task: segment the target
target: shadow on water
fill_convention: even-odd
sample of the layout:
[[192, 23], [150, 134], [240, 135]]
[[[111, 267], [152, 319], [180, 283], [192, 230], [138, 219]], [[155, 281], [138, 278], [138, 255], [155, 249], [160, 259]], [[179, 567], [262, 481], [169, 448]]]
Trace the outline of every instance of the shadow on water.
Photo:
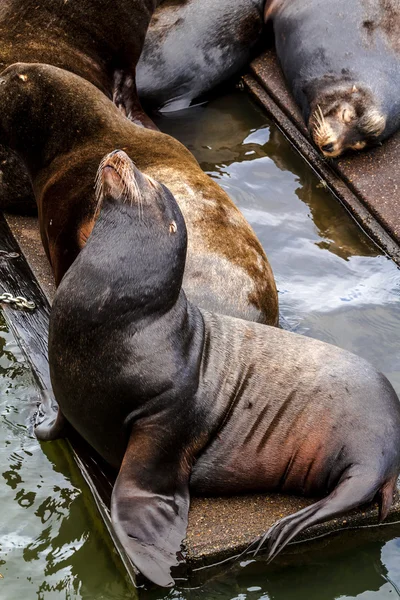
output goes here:
[[[368, 239], [334, 198], [330, 195], [278, 131], [268, 123], [264, 114], [243, 93], [234, 92], [207, 105], [163, 117], [157, 121], [161, 129], [177, 137], [195, 154], [203, 168], [224, 187], [252, 225], [264, 247], [274, 270], [279, 290], [283, 326], [355, 351], [369, 359], [387, 374], [400, 394], [400, 272]], [[55, 599], [122, 600], [135, 597], [95, 506], [64, 442], [39, 445], [26, 426], [37, 398], [32, 376], [13, 338], [0, 317], [0, 507], [0, 599], [51, 600]], [[262, 558], [196, 574], [197, 588], [141, 591], [141, 597], [149, 599], [224, 599], [329, 600], [339, 598], [395, 598], [400, 584], [400, 525], [350, 532], [317, 541], [309, 547], [292, 546], [272, 565], [267, 566]]]

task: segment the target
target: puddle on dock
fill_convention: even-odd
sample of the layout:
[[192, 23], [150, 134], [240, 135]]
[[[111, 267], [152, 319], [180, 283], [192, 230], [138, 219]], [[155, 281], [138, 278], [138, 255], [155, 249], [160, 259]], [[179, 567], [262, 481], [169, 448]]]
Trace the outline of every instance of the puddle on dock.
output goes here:
[[[244, 93], [234, 92], [205, 106], [166, 116], [157, 121], [160, 128], [182, 140], [197, 157], [202, 167], [224, 187], [253, 226], [269, 257], [278, 285], [283, 326], [356, 352], [368, 359], [386, 374], [400, 395], [400, 271], [368, 239], [339, 204], [323, 187], [281, 134], [267, 122], [264, 114]], [[39, 445], [25, 425], [35, 399], [33, 379], [13, 338], [0, 319], [0, 464], [2, 476], [0, 534], [0, 598], [32, 600], [123, 600], [135, 597], [92, 501], [63, 443]], [[271, 600], [329, 600], [339, 598], [386, 599], [397, 597], [400, 586], [400, 525], [347, 533], [329, 538], [318, 547], [291, 558], [289, 553], [269, 567], [261, 560], [243, 563], [218, 574], [196, 589], [153, 590], [140, 592], [140, 597], [150, 600], [172, 599]]]

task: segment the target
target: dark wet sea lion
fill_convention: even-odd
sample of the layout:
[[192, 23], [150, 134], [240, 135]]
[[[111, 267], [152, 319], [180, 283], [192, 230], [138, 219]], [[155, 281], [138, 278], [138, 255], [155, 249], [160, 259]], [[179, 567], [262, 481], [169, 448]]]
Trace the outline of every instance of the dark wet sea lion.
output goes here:
[[187, 108], [195, 100], [234, 75], [247, 64], [263, 29], [263, 11], [265, 0], [165, 0], [154, 13], [147, 33], [143, 50], [137, 69], [137, 84], [140, 98], [146, 106], [165, 112]]
[[134, 563], [149, 579], [165, 587], [174, 584], [170, 573], [186, 531], [190, 498], [189, 489], [198, 494], [230, 494], [252, 490], [272, 490], [326, 496], [309, 507], [276, 523], [267, 534], [269, 558], [273, 558], [293, 537], [312, 524], [337, 516], [378, 496], [381, 520], [388, 514], [400, 468], [400, 403], [388, 380], [364, 360], [339, 348], [285, 331], [203, 311], [188, 301], [181, 287], [185, 264], [186, 230], [182, 215], [169, 189], [140, 173], [123, 152], [116, 152], [103, 160], [99, 175], [99, 216], [87, 243], [58, 288], [51, 313], [49, 355], [53, 389], [64, 416], [112, 466], [121, 468], [112, 495], [112, 520], [118, 536]]
[[142, 171], [169, 186], [179, 203], [187, 221], [189, 233], [189, 248], [184, 283], [187, 294], [197, 304], [211, 310], [275, 325], [278, 318], [278, 303], [274, 278], [266, 256], [252, 229], [224, 191], [201, 170], [196, 160], [184, 146], [169, 136], [137, 126], [126, 119], [108, 98], [88, 82], [66, 71], [45, 65], [16, 64], [2, 74], [0, 85], [0, 142], [8, 145], [21, 156], [28, 169], [37, 201], [42, 240], [58, 284], [84, 244], [93, 226], [96, 205], [94, 181], [100, 161], [105, 154], [119, 147], [123, 147]]
[[[147, 28], [158, 0], [115, 0], [110, 4], [109, 0], [2, 0], [0, 11], [0, 72], [10, 65], [18, 62], [51, 64], [79, 75], [94, 84], [116, 103], [133, 121], [154, 127], [151, 121], [141, 109], [135, 86], [135, 69], [142, 49]], [[0, 148], [0, 209], [11, 204], [13, 209], [28, 210], [33, 200], [30, 182], [17, 157]]]
[[266, 16], [272, 18], [274, 26], [277, 52], [284, 74], [295, 99], [301, 108], [315, 143], [326, 157], [336, 157], [348, 150], [361, 150], [366, 147], [380, 143], [396, 131], [400, 125], [400, 4], [397, 0], [335, 0], [275, 0], [266, 4]]

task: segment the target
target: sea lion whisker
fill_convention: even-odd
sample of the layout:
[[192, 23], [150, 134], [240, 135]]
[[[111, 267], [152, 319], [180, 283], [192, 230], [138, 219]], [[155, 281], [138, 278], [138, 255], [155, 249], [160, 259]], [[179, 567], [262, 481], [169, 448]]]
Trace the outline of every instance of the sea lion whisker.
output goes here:
[[106, 166], [112, 167], [120, 178], [122, 184], [119, 189], [118, 198], [121, 201], [124, 197], [128, 197], [131, 207], [137, 202], [139, 213], [139, 221], [143, 216], [143, 203], [141, 191], [136, 179], [135, 175], [132, 171], [133, 161], [129, 158], [122, 157], [117, 154], [112, 156], [112, 164], [110, 161], [110, 155], [106, 155], [101, 161], [95, 179], [95, 193], [96, 201], [95, 216], [97, 216], [100, 209], [100, 204], [103, 198], [104, 192], [104, 170]]
[[317, 138], [321, 143], [323, 139], [329, 137], [329, 127], [326, 121], [324, 116], [320, 105], [317, 105], [316, 109], [313, 114], [314, 125], [313, 128], [314, 139]]
[[321, 128], [323, 126], [323, 122], [322, 122], [320, 117], [318, 113], [314, 113], [314, 121], [316, 125], [317, 126]]
[[96, 202], [93, 217], [95, 219], [97, 218], [100, 211], [100, 205], [103, 198], [104, 181], [103, 174], [104, 165], [107, 158], [108, 157], [104, 157], [100, 163], [99, 167], [96, 174], [94, 186], [95, 192], [95, 198]]

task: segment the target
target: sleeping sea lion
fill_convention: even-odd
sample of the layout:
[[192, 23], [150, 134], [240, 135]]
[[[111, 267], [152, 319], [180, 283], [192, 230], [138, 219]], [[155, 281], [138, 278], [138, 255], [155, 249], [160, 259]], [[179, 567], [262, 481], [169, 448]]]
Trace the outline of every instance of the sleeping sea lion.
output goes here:
[[337, 0], [274, 0], [266, 4], [266, 19], [271, 18], [274, 26], [277, 54], [288, 84], [302, 112], [315, 144], [326, 157], [337, 157], [347, 150], [357, 151], [380, 143], [395, 132], [400, 127], [400, 4], [397, 0]]

